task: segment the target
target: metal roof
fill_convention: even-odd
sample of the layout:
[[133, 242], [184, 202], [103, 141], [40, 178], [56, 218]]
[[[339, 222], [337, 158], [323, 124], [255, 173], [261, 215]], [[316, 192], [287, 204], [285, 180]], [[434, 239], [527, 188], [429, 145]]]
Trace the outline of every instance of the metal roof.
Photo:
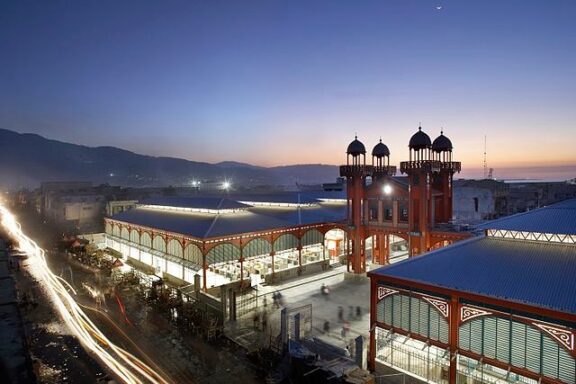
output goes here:
[[394, 277], [427, 284], [536, 306], [576, 314], [576, 301], [574, 297], [576, 290], [576, 246], [552, 243], [484, 237], [466, 240], [419, 257], [413, 258], [372, 271], [370, 275]]
[[250, 207], [250, 206], [231, 199], [219, 197], [153, 197], [142, 201], [138, 204], [145, 205], [166, 206], [184, 208], [189, 208], [213, 210], [219, 210], [242, 209]]
[[278, 208], [256, 207], [233, 213], [221, 214], [186, 212], [171, 211], [146, 207], [139, 207], [125, 211], [113, 216], [112, 219], [120, 221], [190, 236], [201, 239], [205, 239], [245, 233], [288, 228], [309, 224], [318, 224], [328, 222], [340, 222], [345, 219], [346, 205], [319, 205], [314, 207], [296, 208]]
[[542, 233], [555, 234], [576, 234], [576, 199], [571, 199], [553, 205], [518, 214], [502, 218], [478, 225], [477, 229], [495, 229]]

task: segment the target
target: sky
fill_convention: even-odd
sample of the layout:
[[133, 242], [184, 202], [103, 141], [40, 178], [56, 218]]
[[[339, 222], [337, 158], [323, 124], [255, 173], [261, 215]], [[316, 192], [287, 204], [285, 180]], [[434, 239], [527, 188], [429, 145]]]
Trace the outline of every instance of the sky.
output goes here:
[[3, 0], [0, 4], [0, 128], [40, 134], [48, 138], [93, 146], [112, 145], [144, 154], [180, 157], [192, 160], [212, 162], [231, 160], [266, 166], [309, 163], [345, 164], [345, 149], [356, 133], [369, 152], [380, 138], [391, 150], [391, 163], [396, 164], [408, 157], [408, 141], [420, 124], [432, 140], [442, 131], [454, 142], [454, 159], [462, 161], [464, 169], [482, 169], [485, 136], [488, 166], [497, 170], [507, 167], [566, 166], [573, 172], [576, 164], [576, 1], [544, 0], [284, 0], [182, 0], [84, 0]]

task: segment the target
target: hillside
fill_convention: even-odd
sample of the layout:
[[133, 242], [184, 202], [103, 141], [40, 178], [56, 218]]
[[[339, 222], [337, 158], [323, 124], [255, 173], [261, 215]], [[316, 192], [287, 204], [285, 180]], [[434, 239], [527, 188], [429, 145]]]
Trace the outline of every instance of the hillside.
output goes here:
[[192, 180], [203, 180], [207, 182], [217, 182], [225, 178], [230, 179], [237, 185], [276, 185], [315, 184], [334, 181], [338, 173], [337, 167], [328, 165], [296, 165], [268, 168], [232, 161], [225, 161], [215, 164], [185, 160], [176, 158], [148, 156], [113, 147], [91, 147], [51, 140], [35, 134], [23, 134], [0, 128], [0, 186], [12, 188], [25, 187], [35, 187], [44, 181], [74, 180], [125, 186], [149, 186], [186, 185]]

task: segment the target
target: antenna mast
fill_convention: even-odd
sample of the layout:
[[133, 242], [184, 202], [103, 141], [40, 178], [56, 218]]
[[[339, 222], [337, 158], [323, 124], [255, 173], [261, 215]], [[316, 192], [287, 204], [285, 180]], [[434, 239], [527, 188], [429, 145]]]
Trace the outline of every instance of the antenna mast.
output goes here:
[[487, 177], [487, 164], [486, 147], [486, 136], [485, 134], [484, 141], [484, 152], [483, 167], [483, 171], [484, 179], [488, 178]]

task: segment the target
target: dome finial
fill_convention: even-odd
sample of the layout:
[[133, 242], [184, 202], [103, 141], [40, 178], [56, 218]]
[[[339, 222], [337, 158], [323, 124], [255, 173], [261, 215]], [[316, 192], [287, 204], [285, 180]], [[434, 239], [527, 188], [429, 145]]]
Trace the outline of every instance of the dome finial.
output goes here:
[[382, 138], [380, 136], [379, 142], [382, 143]]
[[443, 135], [443, 127], [441, 127], [441, 135]]

